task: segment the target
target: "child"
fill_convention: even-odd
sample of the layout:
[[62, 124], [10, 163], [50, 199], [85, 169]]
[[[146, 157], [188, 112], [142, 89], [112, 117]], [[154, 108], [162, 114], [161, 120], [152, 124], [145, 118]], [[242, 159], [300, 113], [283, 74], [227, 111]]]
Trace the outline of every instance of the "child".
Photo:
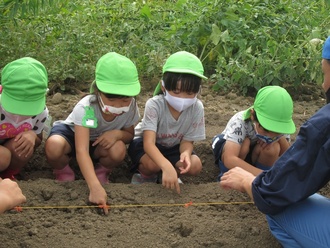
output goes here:
[[323, 46], [322, 55], [322, 69], [324, 77], [324, 80], [322, 86], [326, 94], [327, 103], [329, 103], [330, 101], [330, 35], [326, 40]]
[[28, 162], [32, 157], [35, 150], [42, 142], [42, 133], [48, 113], [46, 105], [46, 94], [48, 83], [48, 75], [44, 66], [38, 61], [29, 57], [25, 57], [13, 61], [5, 66], [2, 71], [1, 80], [2, 88], [0, 94], [0, 112], [1, 116], [0, 123], [0, 177], [14, 179], [15, 175], [19, 174], [21, 170]]
[[[163, 75], [162, 80], [155, 90], [154, 97], [148, 100], [146, 104], [143, 120], [136, 128], [136, 137], [129, 146], [128, 153], [132, 160], [133, 170], [137, 170], [140, 172], [133, 175], [132, 183], [137, 184], [147, 182], [157, 182], [157, 173], [162, 172], [162, 183], [166, 188], [175, 189], [180, 193], [180, 188], [178, 182], [178, 175], [196, 175], [202, 170], [202, 164], [200, 159], [193, 151], [193, 142], [205, 139], [204, 109], [201, 101], [197, 99], [197, 94], [199, 93], [202, 80], [207, 78], [203, 75], [204, 71], [201, 61], [194, 55], [185, 51], [181, 51], [171, 55], [167, 60], [163, 68]], [[156, 95], [160, 89], [163, 94]]]
[[283, 88], [278, 86], [266, 86], [258, 91], [253, 106], [246, 110], [236, 113], [229, 121], [225, 129], [221, 134], [217, 135], [213, 138], [212, 145], [216, 165], [219, 166], [220, 172], [218, 179], [223, 175], [223, 173], [236, 166], [240, 167], [257, 176], [263, 170], [269, 169], [278, 158], [288, 149], [289, 145], [290, 136], [284, 134], [291, 134], [295, 132], [295, 126], [292, 119], [293, 107], [293, 103], [291, 98], [287, 91]]
[[[45, 148], [47, 160], [54, 169], [54, 173], [57, 181], [65, 182], [72, 181], [76, 178], [74, 172], [69, 165], [69, 160], [75, 156], [83, 176], [87, 182], [90, 192], [89, 199], [92, 203], [106, 205], [107, 194], [101, 184], [108, 183], [108, 176], [114, 167], [122, 163], [126, 154], [126, 145], [134, 138], [134, 126], [138, 121], [140, 117], [136, 101], [134, 97], [139, 94], [141, 88], [136, 67], [131, 60], [121, 55], [114, 52], [110, 52], [101, 57], [97, 62], [95, 76], [97, 77], [91, 86], [91, 94], [81, 99], [76, 105], [71, 113], [65, 121], [56, 121], [45, 144]], [[93, 163], [95, 160], [96, 163], [95, 168]]]

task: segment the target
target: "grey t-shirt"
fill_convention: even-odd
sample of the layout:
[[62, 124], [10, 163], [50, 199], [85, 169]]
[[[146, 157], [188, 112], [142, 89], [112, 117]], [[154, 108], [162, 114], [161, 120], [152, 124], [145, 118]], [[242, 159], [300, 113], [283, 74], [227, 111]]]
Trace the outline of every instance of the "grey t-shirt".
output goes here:
[[137, 104], [135, 99], [133, 98], [128, 112], [116, 117], [114, 120], [109, 122], [103, 119], [100, 107], [99, 108], [98, 102], [95, 95], [88, 95], [80, 100], [76, 105], [73, 110], [67, 118], [66, 120], [62, 121], [58, 121], [54, 122], [54, 126], [59, 123], [64, 123], [70, 126], [70, 127], [74, 132], [74, 125], [82, 126], [82, 120], [85, 114], [85, 106], [91, 106], [94, 110], [95, 117], [98, 121], [98, 126], [95, 128], [90, 128], [90, 140], [95, 141], [98, 136], [107, 131], [112, 130], [120, 130], [124, 128], [128, 128], [136, 124], [139, 120], [140, 116]]
[[146, 103], [143, 120], [135, 127], [135, 133], [136, 137], [142, 137], [143, 131], [148, 130], [156, 132], [156, 143], [168, 147], [172, 147], [178, 144], [183, 140], [190, 141], [199, 141], [205, 139], [205, 132], [204, 109], [202, 102], [198, 100], [191, 106], [182, 112], [177, 121], [174, 119], [169, 110], [166, 100], [164, 99], [164, 95], [161, 94], [149, 99]]

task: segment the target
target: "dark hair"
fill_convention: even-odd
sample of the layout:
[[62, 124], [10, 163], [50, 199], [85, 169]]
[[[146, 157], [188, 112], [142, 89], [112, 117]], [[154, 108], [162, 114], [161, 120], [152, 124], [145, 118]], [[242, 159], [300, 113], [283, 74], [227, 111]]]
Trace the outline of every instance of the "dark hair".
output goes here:
[[263, 127], [260, 123], [257, 117], [256, 111], [254, 109], [253, 113], [254, 121], [258, 122], [260, 126], [265, 130], [263, 131], [269, 132], [269, 130]]
[[91, 86], [92, 90], [93, 88], [93, 93], [91, 94], [97, 95], [97, 93], [102, 93], [105, 97], [109, 99], [118, 98], [130, 98], [130, 96], [119, 95], [115, 94], [105, 93], [99, 90], [97, 86], [95, 81], [94, 80]]
[[[254, 121], [259, 122], [256, 114], [256, 111], [254, 109], [252, 116], [253, 114], [254, 120]], [[250, 111], [251, 111], [251, 110], [250, 109]]]
[[166, 90], [173, 91], [177, 90], [177, 85], [180, 80], [181, 82], [181, 92], [189, 92], [198, 93], [200, 89], [200, 87], [202, 80], [201, 78], [192, 74], [180, 73], [169, 72], [165, 72], [163, 75], [163, 79]]
[[[99, 90], [97, 86], [95, 81], [93, 81], [90, 89], [92, 90], [90, 94], [95, 96], [90, 99], [90, 103], [94, 103], [98, 102], [98, 106], [99, 105], [99, 101], [97, 99], [97, 94], [100, 93], [104, 94], [106, 98], [110, 99], [115, 98], [129, 98], [132, 96], [126, 96], [113, 94], [105, 93]], [[132, 115], [132, 121], [138, 108], [136, 100], [135, 101], [134, 115]], [[131, 97], [133, 98], [135, 99], [135, 97]], [[88, 94], [84, 95], [87, 96]]]

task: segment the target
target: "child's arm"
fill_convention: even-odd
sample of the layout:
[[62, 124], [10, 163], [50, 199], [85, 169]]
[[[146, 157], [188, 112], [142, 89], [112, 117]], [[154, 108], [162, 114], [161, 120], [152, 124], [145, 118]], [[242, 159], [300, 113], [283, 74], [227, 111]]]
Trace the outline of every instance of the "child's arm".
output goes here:
[[162, 183], [166, 188], [175, 189], [176, 189], [179, 194], [180, 192], [180, 188], [178, 182], [177, 173], [173, 166], [172, 165], [163, 155], [156, 146], [156, 135], [155, 131], [145, 130], [143, 134], [143, 145], [145, 153], [149, 156], [154, 163], [162, 170], [163, 174]]
[[243, 144], [242, 142], [239, 154], [239, 158], [243, 159], [244, 161], [246, 157], [249, 152], [250, 148], [250, 144], [251, 142], [249, 138], [245, 138], [243, 141]]
[[232, 141], [227, 140], [225, 144], [223, 149], [222, 160], [227, 169], [229, 170], [235, 167], [240, 167], [254, 175], [259, 175], [262, 171], [263, 170], [257, 168], [250, 164], [244, 161], [243, 159], [239, 158], [240, 151], [241, 149], [241, 145]]
[[[101, 205], [106, 205], [107, 201], [107, 196], [106, 192], [97, 178], [92, 160], [89, 154], [89, 135], [90, 133], [88, 128], [81, 126], [75, 125], [75, 137], [76, 155], [77, 161], [83, 176], [87, 184], [90, 191], [89, 197], [89, 201], [96, 204]], [[104, 207], [105, 213], [108, 210]]]
[[278, 142], [280, 145], [280, 151], [279, 156], [280, 156], [289, 148], [290, 144], [286, 138], [287, 137], [283, 136], [278, 140]]

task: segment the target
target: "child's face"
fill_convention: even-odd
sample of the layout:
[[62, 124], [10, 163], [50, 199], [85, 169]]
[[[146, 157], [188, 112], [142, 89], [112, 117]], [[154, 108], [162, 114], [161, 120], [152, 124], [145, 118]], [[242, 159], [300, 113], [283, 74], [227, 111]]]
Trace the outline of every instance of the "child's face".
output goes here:
[[264, 142], [268, 144], [278, 141], [283, 135], [283, 134], [273, 132], [268, 130], [263, 127], [262, 126], [259, 122], [254, 122], [255, 132], [256, 130], [257, 136], [258, 138]]
[[176, 111], [181, 113], [183, 111], [191, 106], [196, 102], [197, 98], [197, 93], [191, 92], [181, 91], [181, 82], [177, 82], [176, 89], [172, 90], [166, 90], [164, 86], [162, 86], [162, 89], [164, 93], [164, 97], [169, 105], [170, 106]]
[[132, 101], [132, 97], [118, 98], [108, 98], [103, 95], [105, 94], [100, 93], [98, 97], [99, 97], [99, 103], [101, 108], [103, 112], [107, 114], [120, 115], [126, 112], [128, 112], [129, 108], [130, 105]]
[[198, 93], [190, 92], [185, 92], [181, 91], [181, 84], [180, 80], [177, 84], [177, 86], [176, 90], [174, 90], [168, 91], [168, 93], [175, 97], [184, 98], [195, 98], [197, 94]]

